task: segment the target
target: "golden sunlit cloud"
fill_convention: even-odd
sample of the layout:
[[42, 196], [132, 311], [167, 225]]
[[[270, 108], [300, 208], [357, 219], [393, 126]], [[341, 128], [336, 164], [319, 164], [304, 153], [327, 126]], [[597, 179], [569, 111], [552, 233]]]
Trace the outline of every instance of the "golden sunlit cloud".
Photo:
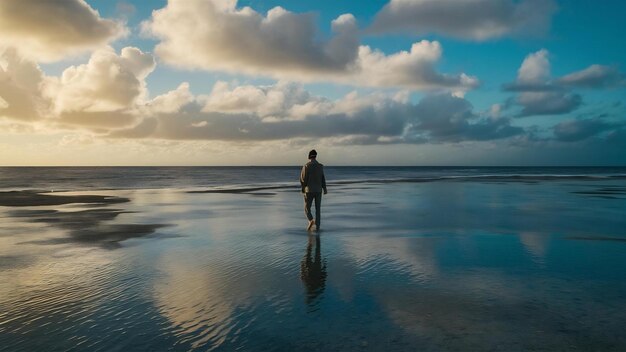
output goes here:
[[19, 1], [0, 1], [0, 52], [3, 46], [10, 46], [16, 48], [22, 55], [40, 62], [55, 61], [70, 55], [75, 55], [96, 48], [128, 33], [124, 25], [118, 22], [103, 18], [83, 0], [65, 0], [61, 1], [39, 0], [23, 0]]

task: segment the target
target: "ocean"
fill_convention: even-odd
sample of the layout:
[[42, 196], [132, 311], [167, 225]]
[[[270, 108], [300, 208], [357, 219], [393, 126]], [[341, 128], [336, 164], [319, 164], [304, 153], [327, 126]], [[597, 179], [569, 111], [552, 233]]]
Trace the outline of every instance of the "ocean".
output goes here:
[[329, 193], [323, 197], [321, 232], [307, 232], [298, 180], [300, 167], [0, 167], [0, 351], [198, 350], [205, 351], [371, 351], [578, 350], [625, 351], [626, 341], [623, 332], [626, 307], [626, 167], [325, 167]]
[[[281, 166], [279, 167], [0, 167], [0, 190], [24, 189], [77, 191], [88, 190], [123, 189], [157, 189], [164, 188], [183, 189], [195, 187], [203, 187], [212, 188], [278, 185], [297, 185], [301, 166]], [[626, 178], [626, 167], [437, 167], [326, 167], [325, 172], [330, 182], [370, 181], [375, 182], [406, 181], [421, 182], [451, 180], [458, 179], [462, 180], [481, 179], [485, 181], [517, 178], [521, 181], [535, 181], [565, 179], [586, 179], [590, 180], [615, 178], [620, 179]]]

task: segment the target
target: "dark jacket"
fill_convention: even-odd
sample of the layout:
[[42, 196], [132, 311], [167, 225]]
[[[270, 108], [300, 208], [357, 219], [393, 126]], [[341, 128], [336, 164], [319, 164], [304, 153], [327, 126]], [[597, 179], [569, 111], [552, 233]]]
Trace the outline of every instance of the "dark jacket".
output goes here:
[[326, 182], [323, 169], [323, 165], [314, 159], [305, 164], [302, 168], [300, 179], [302, 193], [321, 193], [323, 189], [326, 193]]

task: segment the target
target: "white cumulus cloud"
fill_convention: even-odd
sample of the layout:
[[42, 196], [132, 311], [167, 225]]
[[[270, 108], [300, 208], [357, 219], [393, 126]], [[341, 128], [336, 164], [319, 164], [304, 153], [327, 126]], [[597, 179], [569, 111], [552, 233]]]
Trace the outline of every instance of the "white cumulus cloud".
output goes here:
[[14, 49], [4, 51], [0, 56], [0, 97], [5, 103], [0, 105], [0, 116], [14, 120], [31, 121], [39, 120], [57, 126], [73, 126], [103, 129], [127, 126], [134, 123], [136, 116], [141, 115], [147, 98], [147, 91], [145, 79], [155, 66], [154, 58], [149, 54], [132, 47], [122, 48], [119, 56], [111, 47], [95, 51], [87, 63], [67, 68], [60, 77], [44, 75], [37, 64], [22, 56]]
[[323, 98], [313, 96], [300, 85], [286, 82], [279, 82], [275, 85], [263, 86], [244, 85], [231, 87], [227, 82], [217, 81], [209, 95], [202, 97], [205, 103], [203, 107], [203, 112], [246, 113], [254, 113], [264, 118], [284, 118], [301, 117], [305, 115], [320, 112], [320, 106], [328, 101]]
[[166, 7], [153, 12], [152, 19], [142, 25], [144, 30], [162, 39], [156, 47], [156, 53], [166, 61], [176, 66], [258, 74], [264, 70], [289, 72], [304, 75], [311, 71], [320, 72], [343, 71], [354, 59], [358, 46], [356, 35], [356, 21], [352, 15], [344, 15], [333, 21], [334, 36], [328, 40], [318, 40], [314, 16], [310, 14], [297, 14], [280, 7], [273, 8], [264, 16], [249, 7], [237, 8], [237, 1], [229, 0], [170, 0]]
[[432, 89], [444, 87], [466, 89], [475, 87], [479, 84], [478, 79], [464, 74], [456, 75], [440, 74], [435, 69], [435, 65], [442, 55], [442, 49], [439, 42], [423, 40], [412, 45], [410, 51], [403, 51], [389, 55], [373, 50], [368, 46], [360, 46], [357, 64], [361, 72], [352, 78], [364, 86], [387, 87], [397, 86], [418, 89]]
[[550, 78], [550, 63], [548, 57], [548, 52], [546, 49], [542, 49], [534, 53], [529, 54], [522, 63], [518, 71], [518, 82], [533, 84], [531, 83], [539, 84], [543, 83]]
[[88, 63], [77, 66], [71, 66], [64, 71], [60, 78], [48, 82], [46, 92], [55, 101], [55, 108], [58, 113], [79, 111], [90, 112], [97, 112], [112, 111], [132, 107], [137, 99], [146, 95], [145, 77], [155, 68], [155, 62], [153, 56], [133, 47], [127, 47], [122, 49], [119, 55], [111, 48], [100, 49], [93, 53]]
[[307, 81], [328, 81], [351, 85], [378, 87], [403, 87], [413, 89], [445, 89], [468, 90], [479, 84], [477, 79], [464, 74], [441, 74], [436, 71], [436, 65], [442, 54], [441, 44], [436, 41], [422, 41], [414, 44], [409, 51], [387, 54], [360, 44], [357, 24], [353, 14], [343, 14], [331, 22], [332, 36], [324, 39], [317, 27], [312, 13], [293, 13], [281, 7], [275, 7], [263, 15], [248, 7], [238, 7], [237, 0], [170, 0], [164, 8], [154, 11], [151, 19], [142, 24], [143, 31], [159, 39], [155, 52], [164, 62], [177, 67], [265, 76], [281, 79]]
[[175, 90], [170, 91], [165, 94], [158, 96], [148, 103], [148, 109], [153, 113], [171, 113], [179, 111], [184, 106], [194, 101], [195, 98], [191, 92], [189, 84], [185, 82], [179, 85]]

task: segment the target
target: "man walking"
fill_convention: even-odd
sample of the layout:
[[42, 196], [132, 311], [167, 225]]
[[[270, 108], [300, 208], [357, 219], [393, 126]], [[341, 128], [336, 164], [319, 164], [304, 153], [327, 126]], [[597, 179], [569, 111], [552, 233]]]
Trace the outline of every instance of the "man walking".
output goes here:
[[[324, 194], [327, 194], [326, 182], [323, 169], [323, 165], [316, 161], [317, 153], [314, 149], [310, 151], [308, 156], [309, 160], [302, 168], [300, 179], [301, 186], [301, 190], [304, 195], [305, 207], [305, 213], [309, 221], [307, 230], [311, 230], [313, 226], [316, 226], [316, 230], [319, 230], [321, 222], [321, 209], [322, 189]], [[315, 206], [316, 216], [314, 221], [311, 211], [311, 206], [313, 201], [315, 201]]]

